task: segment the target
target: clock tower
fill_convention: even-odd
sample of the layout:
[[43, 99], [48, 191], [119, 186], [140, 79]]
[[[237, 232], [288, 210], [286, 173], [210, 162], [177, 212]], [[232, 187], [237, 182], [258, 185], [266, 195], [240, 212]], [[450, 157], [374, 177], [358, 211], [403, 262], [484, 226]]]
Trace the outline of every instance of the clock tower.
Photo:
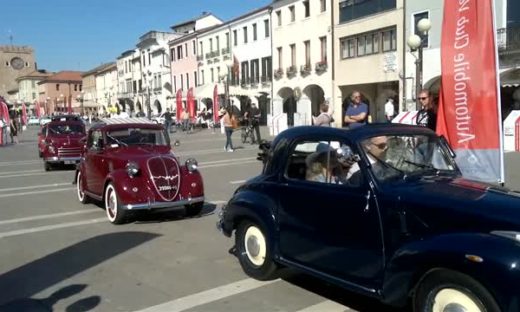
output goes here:
[[9, 100], [16, 100], [16, 95], [18, 88], [18, 84], [16, 80], [19, 77], [24, 76], [36, 70], [36, 65], [34, 55], [34, 50], [30, 47], [24, 46], [0, 45], [0, 96], [2, 96]]

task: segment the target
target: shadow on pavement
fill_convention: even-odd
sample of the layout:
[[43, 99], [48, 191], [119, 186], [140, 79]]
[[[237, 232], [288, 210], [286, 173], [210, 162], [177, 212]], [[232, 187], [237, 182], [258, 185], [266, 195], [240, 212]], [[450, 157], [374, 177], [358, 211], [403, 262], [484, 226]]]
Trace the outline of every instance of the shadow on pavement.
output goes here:
[[[158, 234], [142, 232], [122, 232], [101, 235], [88, 239], [73, 245], [0, 275], [0, 311], [7, 311], [6, 307], [11, 307], [16, 304], [39, 304], [52, 303], [83, 290], [87, 285], [71, 285], [56, 292], [47, 299], [38, 300], [28, 299], [32, 296], [64, 280], [93, 267], [109, 259], [147, 242], [160, 236]], [[73, 304], [74, 311], [89, 311], [80, 309], [80, 307], [88, 308], [96, 303], [97, 306], [101, 299], [96, 296], [83, 299]], [[27, 311], [30, 309], [18, 309], [13, 311]]]
[[377, 300], [348, 291], [340, 287], [323, 281], [306, 274], [291, 270], [285, 269], [280, 273], [282, 279], [296, 286], [346, 306], [356, 311], [361, 312], [411, 312], [411, 309], [395, 308], [388, 306], [382, 304]]
[[[28, 298], [15, 300], [0, 307], [0, 311], [7, 312], [29, 311], [33, 312], [46, 311], [53, 311], [53, 306], [59, 301], [77, 294], [84, 290], [88, 286], [84, 284], [80, 284], [76, 285], [72, 285], [64, 287], [50, 295], [49, 297], [41, 299], [34, 299]], [[98, 296], [92, 296], [77, 301], [67, 307], [65, 311], [75, 311], [80, 312], [89, 311], [95, 308], [101, 302], [101, 298]]]
[[141, 223], [154, 223], [167, 222], [178, 221], [183, 220], [187, 218], [199, 218], [208, 216], [214, 214], [217, 208], [217, 205], [210, 203], [205, 203], [202, 210], [200, 214], [192, 217], [186, 217], [184, 209], [178, 210], [180, 209], [170, 210], [164, 209], [153, 211], [142, 211], [135, 214], [131, 220], [138, 224]]

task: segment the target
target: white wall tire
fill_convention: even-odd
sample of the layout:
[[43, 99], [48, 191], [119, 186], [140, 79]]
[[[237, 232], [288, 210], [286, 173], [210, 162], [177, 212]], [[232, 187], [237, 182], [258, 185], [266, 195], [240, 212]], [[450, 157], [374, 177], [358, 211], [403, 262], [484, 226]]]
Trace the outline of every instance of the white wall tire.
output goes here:
[[89, 201], [88, 196], [84, 193], [84, 189], [82, 179], [81, 171], [79, 170], [78, 169], [76, 180], [77, 192], [78, 200], [83, 204], [87, 204]]
[[268, 234], [263, 226], [258, 222], [244, 221], [239, 224], [235, 234], [236, 254], [245, 273], [251, 277], [260, 280], [270, 280], [276, 277], [277, 265], [273, 260], [271, 247]]
[[472, 277], [456, 271], [444, 269], [434, 271], [430, 273], [422, 279], [415, 292], [413, 300], [414, 311], [419, 312], [450, 312], [454, 311], [479, 312], [501, 312], [500, 308], [491, 294], [485, 287]]
[[485, 312], [479, 307], [479, 303], [476, 302], [465, 293], [456, 289], [446, 288], [441, 290], [435, 295], [434, 302], [432, 309], [432, 312], [443, 312], [456, 311], [479, 312]]
[[266, 240], [263, 234], [258, 227], [252, 225], [247, 228], [245, 235], [244, 240], [246, 255], [251, 263], [260, 268], [265, 262], [266, 252]]
[[107, 217], [110, 222], [114, 224], [121, 224], [125, 222], [126, 211], [123, 210], [120, 205], [116, 190], [112, 183], [110, 183], [105, 187], [104, 200], [104, 205]]

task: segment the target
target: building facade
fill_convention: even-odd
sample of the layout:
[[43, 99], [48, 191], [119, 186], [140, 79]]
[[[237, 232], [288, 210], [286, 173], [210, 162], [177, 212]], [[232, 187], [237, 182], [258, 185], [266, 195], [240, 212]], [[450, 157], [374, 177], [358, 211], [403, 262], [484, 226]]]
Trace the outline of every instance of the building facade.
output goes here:
[[76, 99], [81, 96], [82, 86], [82, 81], [81, 72], [75, 71], [61, 71], [44, 79], [38, 83], [39, 95], [39, 102], [44, 103], [45, 113], [50, 114], [58, 112], [63, 113], [68, 111], [69, 104], [71, 106], [73, 111], [79, 113], [80, 107], [80, 102]]
[[18, 94], [17, 101], [24, 103], [30, 107], [32, 105], [40, 99], [39, 92], [38, 83], [48, 77], [54, 73], [48, 73], [44, 71], [35, 71], [27, 75], [21, 76], [16, 79], [18, 83]]
[[[360, 91], [363, 100], [369, 107], [369, 118], [374, 122], [381, 122], [385, 120], [384, 111], [384, 105], [389, 97], [395, 100], [396, 110], [404, 105], [401, 100], [400, 75], [404, 68], [403, 59], [404, 7], [404, 0], [378, 0], [356, 1], [334, 0], [333, 5], [334, 33], [334, 90], [335, 102], [341, 105], [335, 112], [335, 120], [343, 121], [343, 115], [350, 102], [353, 91]], [[429, 0], [425, 5], [430, 5]]]
[[339, 105], [335, 100], [333, 93], [332, 56], [332, 25], [330, 1], [324, 0], [277, 0], [272, 3], [271, 19], [272, 29], [272, 50], [273, 78], [272, 89], [273, 107], [272, 116], [287, 114], [287, 122], [289, 126], [298, 125], [311, 125], [312, 115], [318, 115], [320, 104], [328, 101], [333, 111], [340, 111]]
[[140, 68], [140, 57], [139, 50], [136, 49], [132, 50], [128, 50], [124, 52], [117, 58], [118, 88], [118, 103], [122, 111], [132, 114], [142, 109], [141, 105], [137, 109], [138, 95], [138, 91], [142, 92], [142, 80]]
[[144, 112], [149, 116], [159, 114], [167, 108], [173, 109], [173, 89], [171, 79], [170, 59], [168, 42], [183, 35], [180, 34], [155, 31], [150, 31], [140, 37], [137, 46], [140, 56], [141, 63], [142, 85], [143, 87], [140, 93], [140, 103], [144, 103]]
[[34, 55], [34, 51], [31, 47], [25, 46], [2, 45], [0, 48], [0, 96], [3, 96], [6, 100], [15, 101], [17, 100], [18, 86], [17, 78], [27, 75], [37, 70]]
[[119, 92], [118, 85], [118, 81], [117, 66], [115, 62], [114, 63], [110, 63], [100, 69], [95, 73], [96, 95], [96, 102], [99, 106], [98, 112], [102, 114], [115, 114], [120, 111], [121, 108], [118, 105], [118, 99], [117, 97]]

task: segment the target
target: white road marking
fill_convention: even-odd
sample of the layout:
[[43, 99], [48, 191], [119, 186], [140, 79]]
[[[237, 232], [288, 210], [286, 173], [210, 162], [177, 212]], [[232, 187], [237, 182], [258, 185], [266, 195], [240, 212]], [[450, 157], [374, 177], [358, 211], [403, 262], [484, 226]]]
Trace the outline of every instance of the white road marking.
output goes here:
[[[0, 175], [0, 179], [6, 178], [19, 177], [39, 176], [42, 175], [48, 175], [51, 173], [45, 172], [39, 172], [41, 173], [23, 174], [4, 175]], [[69, 174], [73, 171], [56, 171], [53, 173], [67, 173]]]
[[223, 164], [215, 164], [211, 165], [199, 166], [199, 168], [204, 169], [204, 168], [219, 167], [229, 166], [233, 165], [235, 166], [247, 164], [254, 163], [260, 163], [256, 160], [251, 160], [253, 161], [238, 162], [240, 163], [235, 162], [231, 162]]
[[107, 218], [96, 218], [98, 219], [83, 220], [85, 221], [70, 222], [52, 225], [42, 226], [19, 230], [15, 230], [6, 232], [0, 232], [0, 239], [8, 237], [17, 236], [24, 234], [41, 232], [46, 231], [57, 229], [72, 227], [91, 224], [103, 222], [108, 222]]
[[19, 218], [0, 221], [0, 225], [10, 224], [31, 221], [46, 219], [56, 218], [73, 215], [84, 214], [90, 213], [98, 211], [99, 213], [100, 209], [96, 209], [92, 208], [92, 209], [67, 212], [58, 213], [42, 215], [38, 215], [30, 217]]
[[237, 184], [243, 184], [243, 183], [247, 181], [245, 180], [238, 180], [236, 181], [230, 181], [230, 184], [234, 185]]
[[43, 170], [41, 169], [37, 169], [35, 170], [16, 171], [12, 171], [2, 172], [0, 170], [0, 175], [4, 175], [18, 173], [16, 174], [26, 173], [43, 172]]
[[248, 278], [246, 279], [197, 293], [183, 297], [138, 311], [139, 312], [178, 312], [183, 311], [228, 297], [252, 290], [261, 287], [277, 282], [278, 280], [263, 282]]
[[30, 160], [28, 161], [12, 161], [0, 162], [0, 166], [10, 166], [25, 165], [42, 163], [42, 161], [40, 160]]
[[330, 300], [327, 300], [322, 302], [297, 311], [298, 312], [320, 312], [324, 311], [331, 312], [338, 312], [355, 311], [345, 306]]
[[6, 192], [13, 191], [24, 190], [31, 189], [29, 190], [40, 188], [56, 187], [60, 186], [71, 185], [71, 182], [67, 183], [58, 183], [42, 185], [27, 186], [23, 187], [6, 188], [0, 189], [0, 192]]
[[75, 190], [77, 188], [58, 188], [60, 189], [55, 189], [39, 191], [27, 192], [18, 193], [10, 194], [4, 194], [0, 195], [0, 198], [14, 197], [19, 196], [23, 196], [37, 194], [42, 194], [58, 192], [65, 191]]

